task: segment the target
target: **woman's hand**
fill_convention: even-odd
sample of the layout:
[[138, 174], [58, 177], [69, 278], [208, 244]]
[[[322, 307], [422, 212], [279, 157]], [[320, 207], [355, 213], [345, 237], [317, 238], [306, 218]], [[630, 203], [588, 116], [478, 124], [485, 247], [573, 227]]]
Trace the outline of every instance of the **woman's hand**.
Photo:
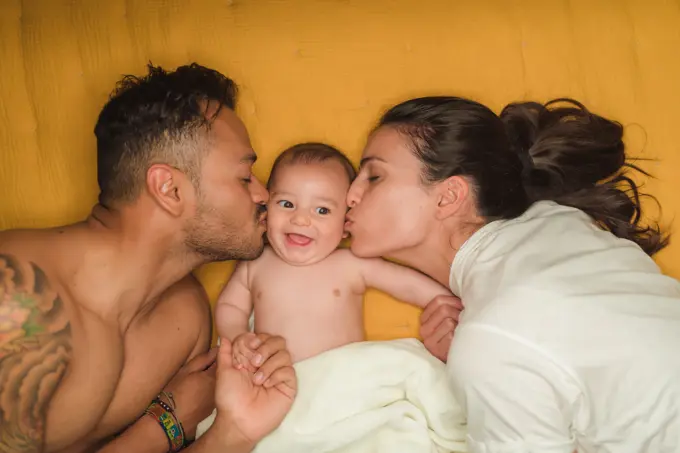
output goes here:
[[464, 308], [463, 304], [459, 298], [454, 296], [445, 296], [441, 295], [436, 297], [428, 303], [420, 318], [421, 325], [420, 330], [424, 345], [429, 352], [444, 362], [446, 362], [453, 337], [455, 328], [458, 324], [459, 317]]

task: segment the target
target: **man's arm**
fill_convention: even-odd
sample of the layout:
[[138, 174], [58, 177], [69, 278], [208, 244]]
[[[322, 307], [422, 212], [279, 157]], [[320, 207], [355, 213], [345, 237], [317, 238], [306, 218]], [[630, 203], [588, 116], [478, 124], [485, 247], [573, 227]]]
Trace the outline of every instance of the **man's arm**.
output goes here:
[[205, 353], [209, 350], [212, 337], [212, 318], [210, 302], [208, 296], [199, 280], [191, 274], [186, 277], [187, 284], [185, 290], [181, 292], [181, 304], [185, 306], [190, 305], [191, 309], [189, 313], [191, 318], [187, 321], [197, 326], [196, 344], [186, 360], [185, 364], [200, 355]]
[[548, 453], [572, 453], [575, 449], [575, 441], [570, 429], [580, 394], [579, 386], [563, 366], [539, 347], [492, 326], [474, 324], [462, 326], [457, 330], [449, 358], [448, 369], [456, 397], [467, 411], [468, 443], [471, 453], [499, 451], [538, 451]]
[[229, 341], [233, 341], [238, 336], [248, 331], [248, 322], [253, 306], [250, 289], [248, 283], [248, 262], [238, 262], [233, 273], [218, 298], [215, 309], [215, 320], [218, 336], [227, 338]]
[[364, 259], [357, 258], [360, 263], [361, 272], [366, 286], [380, 290], [402, 301], [424, 308], [431, 300], [440, 295], [452, 296], [451, 292], [433, 279], [413, 269], [390, 262], [380, 258]]
[[108, 453], [131, 452], [143, 447], [145, 453], [167, 453], [169, 449], [168, 439], [156, 420], [148, 416], [143, 416], [119, 436], [96, 451], [99, 453]]
[[[126, 431], [124, 435], [114, 440], [98, 451], [100, 453], [133, 452], [143, 447], [144, 453], [167, 453], [169, 449], [169, 444], [166, 436], [160, 428], [157, 421], [148, 416], [144, 416]], [[233, 424], [229, 422], [222, 422], [219, 416], [209, 430], [195, 442], [181, 451], [193, 453], [213, 453], [217, 452], [230, 453], [250, 453], [255, 445], [243, 440], [233, 429], [220, 429], [223, 424], [229, 428]]]
[[[178, 374], [189, 369], [197, 369], [196, 373], [207, 373], [199, 379], [192, 379], [188, 384], [180, 381], [177, 385], [188, 385], [192, 386], [188, 392], [191, 396], [191, 401], [181, 400], [177, 401], [176, 415], [184, 426], [185, 430], [195, 431], [196, 425], [202, 420], [191, 420], [181, 419], [184, 412], [196, 412], [192, 409], [198, 406], [206, 406], [201, 412], [209, 413], [214, 406], [213, 399], [214, 387], [208, 383], [213, 379], [211, 373], [201, 371], [210, 365], [209, 350], [211, 335], [211, 318], [209, 300], [201, 284], [192, 276], [188, 276], [180, 283], [177, 291], [173, 292], [173, 297], [176, 297], [178, 306], [183, 309], [183, 313], [187, 326], [195, 326], [196, 336], [195, 343], [182, 369]], [[157, 421], [149, 416], [143, 416], [112, 441], [99, 450], [100, 453], [110, 453], [135, 451], [141, 444], [144, 448], [146, 453], [166, 453], [169, 447], [167, 436]], [[191, 410], [186, 406], [191, 404]]]
[[43, 271], [33, 263], [20, 260], [14, 256], [0, 254], [0, 452], [14, 453], [27, 452], [44, 452], [45, 420], [47, 407], [70, 361], [72, 352], [70, 329], [63, 304], [57, 293], [53, 291]]
[[[221, 344], [217, 359], [217, 382], [216, 395], [217, 415], [212, 425], [197, 441], [184, 450], [193, 453], [248, 453], [253, 450], [257, 441], [276, 428], [289, 410], [297, 391], [297, 382], [290, 355], [285, 348], [285, 340], [280, 337], [274, 337], [259, 333], [257, 351], [265, 358], [260, 370], [266, 370], [267, 376], [277, 382], [269, 387], [260, 387], [253, 384], [246, 371], [234, 368], [231, 343], [227, 339]], [[139, 441], [136, 445], [128, 444], [127, 449], [122, 448], [123, 443], [115, 441], [99, 453], [111, 453], [119, 451], [131, 451], [135, 446], [144, 445], [146, 453], [159, 453], [167, 451], [169, 444], [160, 442], [160, 437], [150, 438], [134, 433]], [[149, 428], [155, 421], [145, 417], [129, 430], [139, 432], [150, 432]], [[235, 414], [240, 421], [240, 427], [235, 418]]]

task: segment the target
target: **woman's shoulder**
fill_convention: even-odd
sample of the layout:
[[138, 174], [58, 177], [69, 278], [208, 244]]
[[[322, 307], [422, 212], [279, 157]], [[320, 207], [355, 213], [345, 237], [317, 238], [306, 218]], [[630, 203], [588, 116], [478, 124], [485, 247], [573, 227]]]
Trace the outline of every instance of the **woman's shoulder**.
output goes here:
[[556, 272], [565, 277], [597, 273], [602, 274], [621, 271], [656, 274], [660, 271], [654, 260], [632, 241], [620, 238], [602, 228], [591, 218], [581, 210], [547, 201], [535, 203], [524, 215], [512, 220], [489, 224], [490, 228], [481, 230], [461, 250], [454, 262], [454, 267], [473, 267], [492, 262], [499, 266], [498, 271], [516, 278], [525, 278]]

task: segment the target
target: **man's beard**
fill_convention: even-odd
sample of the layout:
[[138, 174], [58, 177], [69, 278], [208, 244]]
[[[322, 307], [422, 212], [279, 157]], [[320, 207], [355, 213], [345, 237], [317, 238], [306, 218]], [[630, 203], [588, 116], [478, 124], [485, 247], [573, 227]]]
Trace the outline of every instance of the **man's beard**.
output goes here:
[[264, 249], [264, 241], [262, 236], [256, 238], [254, 235], [262, 215], [266, 209], [266, 205], [258, 205], [252, 225], [245, 231], [234, 222], [229, 219], [219, 219], [214, 210], [201, 205], [196, 216], [186, 228], [186, 238], [185, 243], [189, 250], [203, 258], [207, 262], [237, 260], [253, 260], [259, 257]]

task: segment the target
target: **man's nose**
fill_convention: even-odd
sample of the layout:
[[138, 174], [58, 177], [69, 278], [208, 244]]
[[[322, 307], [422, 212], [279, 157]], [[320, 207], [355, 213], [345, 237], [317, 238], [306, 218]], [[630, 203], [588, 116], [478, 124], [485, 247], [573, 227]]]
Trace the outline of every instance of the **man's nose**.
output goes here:
[[253, 201], [257, 204], [266, 204], [269, 199], [269, 193], [263, 184], [257, 178], [253, 176], [251, 184], [251, 190]]

